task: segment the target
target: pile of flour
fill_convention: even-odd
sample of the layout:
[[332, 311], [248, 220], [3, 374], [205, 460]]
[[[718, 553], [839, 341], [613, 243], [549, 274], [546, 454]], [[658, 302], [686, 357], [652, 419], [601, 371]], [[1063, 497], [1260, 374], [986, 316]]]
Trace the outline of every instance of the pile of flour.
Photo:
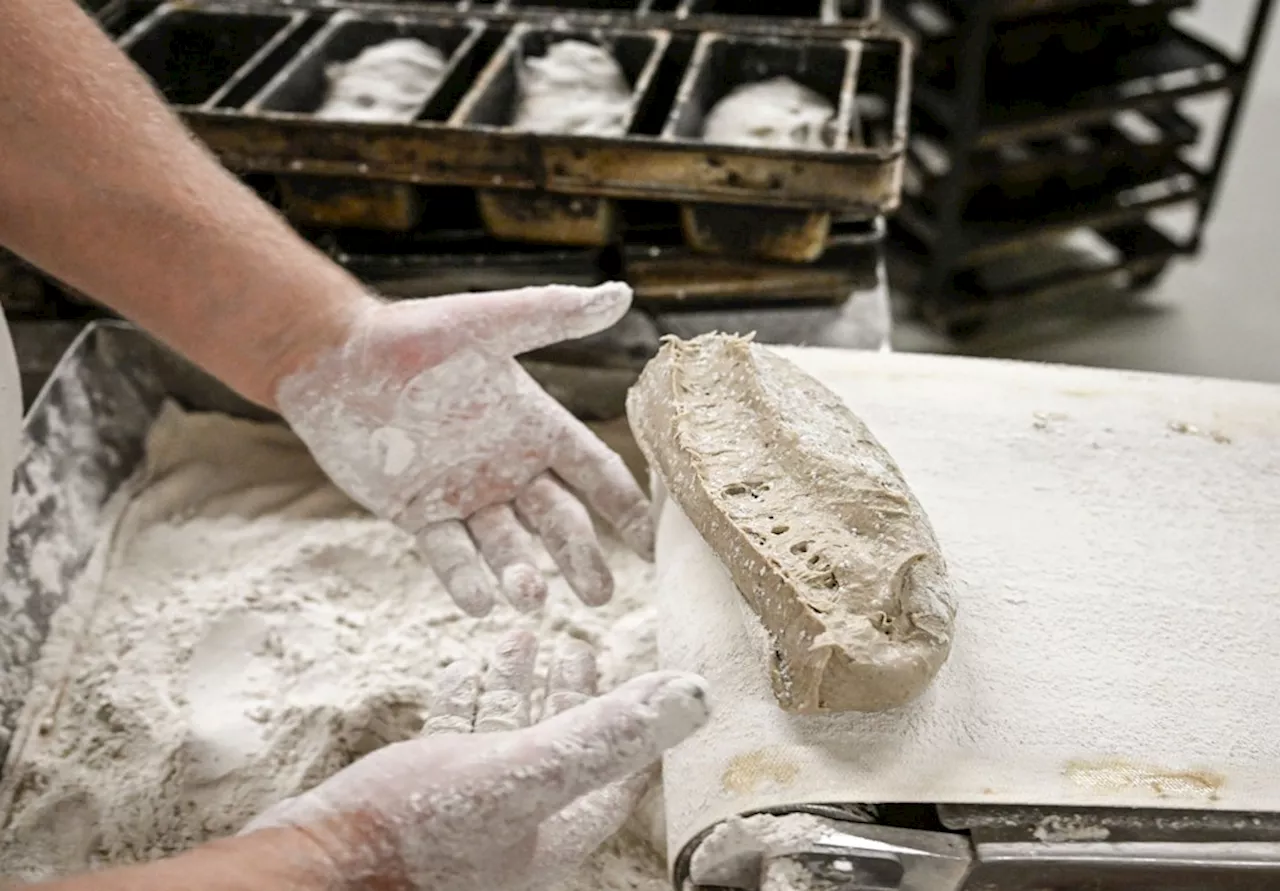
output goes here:
[[[367, 752], [418, 733], [440, 668], [464, 655], [481, 658], [504, 633], [526, 624], [540, 630], [543, 672], [558, 640], [574, 637], [596, 645], [604, 688], [656, 666], [650, 566], [607, 537], [603, 545], [617, 581], [614, 600], [598, 610], [581, 605], [548, 561], [551, 596], [541, 617], [522, 617], [504, 605], [482, 620], [458, 611], [403, 532], [362, 512], [326, 480], [298, 441], [283, 428], [184, 412], [170, 405], [151, 431], [144, 468], [112, 507], [114, 520], [78, 592], [58, 616], [0, 788], [0, 875], [36, 880], [90, 868], [159, 858], [234, 832], [267, 806], [312, 786]], [[566, 891], [665, 890], [664, 863], [639, 821], [611, 841], [562, 888]]]
[[328, 89], [325, 99], [315, 114], [320, 119], [365, 122], [403, 122], [413, 120], [442, 81], [448, 64], [445, 55], [438, 49], [414, 38], [398, 38], [368, 47], [350, 61], [329, 64], [325, 71]]
[[828, 100], [811, 89], [786, 77], [781, 76], [736, 87], [712, 107], [705, 120], [702, 134], [705, 141], [736, 145], [781, 148], [827, 148], [833, 144], [835, 132], [835, 108]]
[[632, 104], [631, 88], [620, 65], [606, 49], [588, 42], [570, 39], [553, 43], [543, 56], [525, 58], [518, 69], [516, 110], [511, 127], [529, 132], [605, 136], [619, 136], [625, 133]]

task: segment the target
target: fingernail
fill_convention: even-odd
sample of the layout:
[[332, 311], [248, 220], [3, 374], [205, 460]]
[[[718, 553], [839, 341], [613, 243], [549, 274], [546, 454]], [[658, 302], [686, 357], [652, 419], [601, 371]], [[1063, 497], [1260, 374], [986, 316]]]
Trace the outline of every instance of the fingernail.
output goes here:
[[504, 594], [513, 607], [523, 613], [532, 613], [544, 606], [548, 593], [547, 583], [543, 575], [536, 567], [526, 564], [517, 564], [506, 567], [502, 572], [501, 581]]
[[617, 530], [619, 536], [625, 544], [644, 559], [651, 562], [654, 558], [655, 538], [655, 528], [649, 505], [645, 504], [636, 513], [620, 522]]

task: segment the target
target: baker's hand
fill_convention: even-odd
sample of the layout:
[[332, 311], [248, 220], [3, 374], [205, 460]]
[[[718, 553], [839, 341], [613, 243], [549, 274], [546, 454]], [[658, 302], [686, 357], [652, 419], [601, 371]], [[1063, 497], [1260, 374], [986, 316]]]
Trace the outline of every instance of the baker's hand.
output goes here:
[[423, 738], [380, 749], [310, 791], [275, 807], [246, 827], [244, 833], [279, 826], [300, 826], [318, 843], [334, 888], [387, 888], [429, 891], [531, 891], [551, 887], [622, 826], [646, 786], [646, 772], [663, 752], [702, 725], [708, 713], [704, 686], [696, 676], [672, 672], [647, 673], [594, 700], [595, 664], [585, 644], [564, 650], [551, 672], [541, 723], [529, 727], [529, 697], [537, 641], [523, 632], [507, 639], [482, 675], [471, 665], [456, 662], [442, 673]]
[[422, 551], [461, 608], [477, 617], [490, 611], [499, 588], [518, 610], [538, 609], [547, 595], [546, 582], [536, 566], [530, 529], [538, 535], [581, 600], [593, 606], [609, 601], [613, 582], [582, 499], [615, 528], [624, 542], [646, 557], [652, 554], [653, 528], [645, 497], [621, 459], [540, 387], [512, 358], [521, 353], [604, 330], [626, 314], [632, 292], [624, 283], [589, 288], [554, 286], [379, 304], [362, 314], [344, 342], [283, 379], [277, 389], [278, 408], [335, 483], [357, 502], [416, 536]]

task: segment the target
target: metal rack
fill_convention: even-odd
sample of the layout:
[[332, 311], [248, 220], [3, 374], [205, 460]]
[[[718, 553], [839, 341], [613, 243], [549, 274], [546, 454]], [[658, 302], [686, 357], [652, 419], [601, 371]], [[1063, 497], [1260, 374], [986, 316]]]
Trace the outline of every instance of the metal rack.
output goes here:
[[[1197, 253], [1217, 198], [1273, 5], [1272, 0], [1256, 0], [1242, 50], [1234, 56], [1189, 32], [1175, 16], [1194, 0], [887, 0], [887, 13], [917, 44], [912, 127], [902, 209], [894, 221], [893, 243], [906, 271], [914, 309], [930, 324], [959, 339], [975, 335], [997, 320], [1055, 312], [1093, 289], [1119, 290], [1122, 306], [1159, 278], [1173, 258]], [[1099, 255], [1035, 272], [1026, 257], [1071, 233], [1085, 233], [1099, 245]], [[1225, 97], [1225, 111], [1217, 123], [1203, 126], [1184, 110], [1185, 100], [1214, 94]], [[1161, 214], [1177, 209], [1189, 220], [1182, 232], [1171, 231]], [[1194, 148], [1207, 148], [1205, 161], [1190, 161]]]

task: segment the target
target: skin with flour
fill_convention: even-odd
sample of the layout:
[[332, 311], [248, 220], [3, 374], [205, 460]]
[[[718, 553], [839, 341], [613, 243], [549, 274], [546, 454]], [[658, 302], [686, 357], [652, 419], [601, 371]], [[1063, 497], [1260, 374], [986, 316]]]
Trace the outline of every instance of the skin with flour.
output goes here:
[[772, 651], [761, 655], [771, 662], [774, 692], [783, 708], [797, 712], [876, 711], [903, 705], [924, 692], [949, 654], [955, 615], [953, 597], [941, 551], [927, 518], [892, 458], [837, 396], [780, 356], [746, 338], [712, 334], [686, 341], [669, 338], [628, 396], [628, 416], [640, 446], [665, 487], [729, 570], [739, 591], [771, 635]]
[[[180, 123], [146, 79], [72, 0], [15, 0], [0, 7], [0, 243], [73, 287], [128, 316], [250, 399], [281, 410], [330, 468], [343, 468], [349, 485], [375, 498], [370, 509], [409, 522], [452, 594], [474, 611], [488, 610], [510, 570], [527, 559], [523, 541], [509, 550], [512, 511], [525, 510], [543, 542], [572, 566], [587, 598], [608, 596], [585, 570], [600, 566], [594, 531], [579, 524], [585, 498], [642, 548], [651, 537], [642, 494], [615, 456], [547, 402], [520, 405], [527, 392], [511, 376], [515, 342], [501, 333], [536, 328], [541, 339], [583, 337], [617, 320], [630, 302], [628, 290], [543, 289], [508, 295], [470, 295], [389, 307], [310, 245], [223, 168]], [[666, 676], [605, 696], [533, 728], [496, 735], [492, 745], [441, 748], [437, 740], [409, 741], [379, 757], [360, 788], [338, 782], [309, 826], [270, 829], [196, 850], [170, 862], [67, 880], [70, 888], [411, 888], [417, 876], [405, 847], [414, 839], [438, 838], [442, 854], [489, 842], [458, 830], [478, 824], [523, 840], [547, 817], [581, 795], [641, 770], [688, 724], [701, 691], [695, 679]], [[482, 463], [467, 453], [457, 469], [388, 462], [388, 441], [433, 426], [423, 412], [450, 406], [470, 413], [471, 425], [455, 415], [449, 434], [489, 444]], [[486, 398], [473, 404], [413, 389], [439, 380], [445, 363], [475, 371], [467, 385]], [[490, 564], [469, 523], [484, 511], [497, 512], [488, 549], [511, 564]], [[438, 887], [497, 887], [490, 872], [453, 875]], [[333, 417], [348, 422], [331, 441]], [[531, 444], [518, 438], [532, 428], [541, 436]], [[457, 857], [464, 869], [488, 864]]]

